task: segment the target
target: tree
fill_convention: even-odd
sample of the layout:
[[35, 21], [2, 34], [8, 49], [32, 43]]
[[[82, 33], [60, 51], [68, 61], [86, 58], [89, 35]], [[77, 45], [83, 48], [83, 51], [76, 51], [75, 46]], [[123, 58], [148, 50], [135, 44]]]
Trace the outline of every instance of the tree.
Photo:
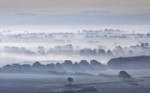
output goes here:
[[72, 61], [70, 60], [65, 60], [63, 64], [65, 66], [69, 66], [73, 65]]
[[3, 66], [2, 69], [5, 71], [11, 71], [12, 70], [12, 66], [8, 64], [8, 65]]
[[47, 64], [46, 66], [50, 71], [54, 71], [55, 69], [55, 64], [51, 63], [52, 64]]
[[33, 66], [34, 67], [41, 67], [43, 65], [41, 63], [37, 61], [38, 62], [33, 63], [32, 67]]
[[119, 74], [119, 78], [122, 78], [123, 80], [130, 79], [132, 77], [125, 71], [120, 71]]
[[89, 65], [88, 61], [86, 60], [81, 60], [79, 64], [80, 65], [85, 66]]
[[110, 50], [108, 50], [107, 53], [107, 55], [113, 55], [112, 51]]
[[72, 77], [68, 77], [67, 80], [69, 82], [70, 86], [73, 82], [74, 81]]
[[96, 60], [91, 60], [90, 63], [91, 65], [96, 66], [102, 66], [102, 64]]
[[103, 49], [98, 49], [98, 54], [105, 54], [105, 50]]
[[55, 67], [57, 68], [55, 70], [59, 72], [63, 72], [64, 71], [63, 67], [61, 63], [56, 63]]
[[39, 46], [38, 49], [38, 53], [42, 55], [45, 54], [45, 50], [43, 46]]

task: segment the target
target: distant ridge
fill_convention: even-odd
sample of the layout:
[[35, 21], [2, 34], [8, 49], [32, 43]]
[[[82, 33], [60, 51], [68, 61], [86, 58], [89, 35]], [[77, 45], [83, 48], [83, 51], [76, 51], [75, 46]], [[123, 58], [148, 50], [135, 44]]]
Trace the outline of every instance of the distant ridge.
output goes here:
[[111, 68], [126, 69], [150, 69], [150, 56], [136, 56], [132, 57], [126, 57], [112, 58], [112, 59], [108, 61], [107, 65], [109, 65], [107, 66]]

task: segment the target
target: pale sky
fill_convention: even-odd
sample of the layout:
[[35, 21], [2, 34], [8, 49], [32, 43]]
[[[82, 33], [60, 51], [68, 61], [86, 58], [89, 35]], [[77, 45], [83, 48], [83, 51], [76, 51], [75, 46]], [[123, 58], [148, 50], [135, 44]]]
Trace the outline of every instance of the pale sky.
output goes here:
[[20, 24], [45, 25], [86, 25], [113, 24], [134, 24], [132, 25], [141, 24], [150, 24], [150, 0], [0, 0], [0, 24]]

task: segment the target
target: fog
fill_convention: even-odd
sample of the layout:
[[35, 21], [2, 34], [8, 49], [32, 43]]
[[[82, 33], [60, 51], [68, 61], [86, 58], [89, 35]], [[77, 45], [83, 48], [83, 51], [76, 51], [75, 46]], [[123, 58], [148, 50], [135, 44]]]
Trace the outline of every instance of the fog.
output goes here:
[[[79, 91], [77, 90], [87, 91], [91, 93], [98, 93], [102, 91], [107, 93], [118, 92], [131, 93], [129, 92], [136, 93], [141, 93], [141, 91], [145, 93], [149, 93], [149, 78], [145, 78], [150, 76], [148, 76], [148, 72], [147, 70], [139, 71], [138, 70], [134, 71], [127, 71], [136, 79], [125, 82], [124, 82], [117, 77], [116, 75], [118, 75], [118, 71], [114, 70], [108, 70], [110, 71], [106, 71], [102, 74], [98, 76], [73, 76], [71, 75], [59, 76], [35, 74], [0, 74], [0, 83], [1, 81], [0, 87], [0, 91], [4, 93], [46, 93], [51, 93], [55, 92], [57, 93], [65, 91], [70, 91], [70, 87], [67, 87], [68, 82], [67, 81], [67, 77], [72, 77], [74, 80], [73, 85], [76, 85], [73, 87], [71, 87], [71, 90], [74, 91]], [[98, 91], [90, 90], [88, 89], [95, 89]], [[143, 72], [145, 73], [143, 76]], [[85, 90], [82, 89], [87, 89]], [[140, 75], [139, 73], [140, 71]], [[113, 91], [112, 89], [113, 87]]]
[[[1, 52], [0, 57], [1, 61], [0, 65], [4, 65], [8, 63], [24, 63], [25, 61], [33, 63], [35, 61], [47, 61], [56, 60], [56, 61], [60, 60], [64, 60], [68, 59], [77, 62], [83, 59], [89, 60], [94, 59], [98, 60], [99, 61], [104, 64], [108, 64], [107, 63], [111, 58], [118, 57], [134, 56], [145, 55], [149, 55], [149, 45], [145, 46], [141, 46], [141, 43], [144, 43], [149, 44], [149, 36], [146, 32], [145, 34], [144, 32], [140, 34], [136, 32], [131, 31], [127, 31], [120, 29], [110, 29], [107, 28], [103, 29], [98, 29], [96, 30], [92, 29], [88, 30], [84, 29], [79, 31], [73, 32], [60, 32], [30, 32], [24, 31], [26, 32], [21, 32], [21, 31], [16, 33], [12, 32], [15, 30], [3, 30], [3, 32], [1, 32], [1, 44], [0, 49]], [[110, 50], [111, 53], [112, 51], [112, 56], [106, 53]], [[104, 54], [99, 52], [103, 52], [104, 50]], [[133, 52], [132, 54], [129, 52]], [[145, 29], [147, 28], [142, 28]], [[65, 30], [68, 31], [70, 30]]]
[[58, 32], [76, 32], [84, 29], [91, 30], [89, 29], [93, 30], [96, 30], [109, 28], [114, 29], [120, 29], [127, 32], [131, 33], [133, 32], [142, 33], [146, 33], [150, 31], [150, 26], [148, 25], [125, 25], [127, 24], [121, 25], [113, 25], [109, 24], [111, 25], [58, 25], [60, 26], [56, 25], [58, 26], [54, 25], [0, 25], [0, 32], [5, 32], [10, 31], [14, 33], [27, 32], [49, 32], [53, 33]]
[[[22, 26], [18, 27], [14, 26], [1, 26], [0, 30], [0, 83], [0, 91], [4, 93], [69, 93], [97, 93], [101, 92], [108, 93], [141, 93], [141, 91], [144, 93], [149, 93], [150, 89], [149, 88], [150, 74], [149, 76], [150, 64], [150, 35], [148, 26], [125, 26], [109, 26], [109, 28], [106, 26], [92, 26], [80, 27], [76, 26], [70, 27], [59, 27], [59, 28], [55, 26], [51, 27], [45, 26]], [[68, 81], [69, 76], [73, 81]], [[122, 71], [126, 73], [122, 75], [120, 73]]]

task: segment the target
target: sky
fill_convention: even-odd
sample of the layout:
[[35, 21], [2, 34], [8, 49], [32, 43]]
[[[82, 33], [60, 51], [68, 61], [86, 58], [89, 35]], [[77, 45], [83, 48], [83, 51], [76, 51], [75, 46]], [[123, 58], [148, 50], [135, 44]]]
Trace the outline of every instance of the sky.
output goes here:
[[150, 25], [150, 0], [0, 0], [0, 25], [18, 25], [16, 26], [23, 25], [37, 25], [58, 26], [67, 26], [72, 25], [70, 26], [98, 25], [146, 25]]

